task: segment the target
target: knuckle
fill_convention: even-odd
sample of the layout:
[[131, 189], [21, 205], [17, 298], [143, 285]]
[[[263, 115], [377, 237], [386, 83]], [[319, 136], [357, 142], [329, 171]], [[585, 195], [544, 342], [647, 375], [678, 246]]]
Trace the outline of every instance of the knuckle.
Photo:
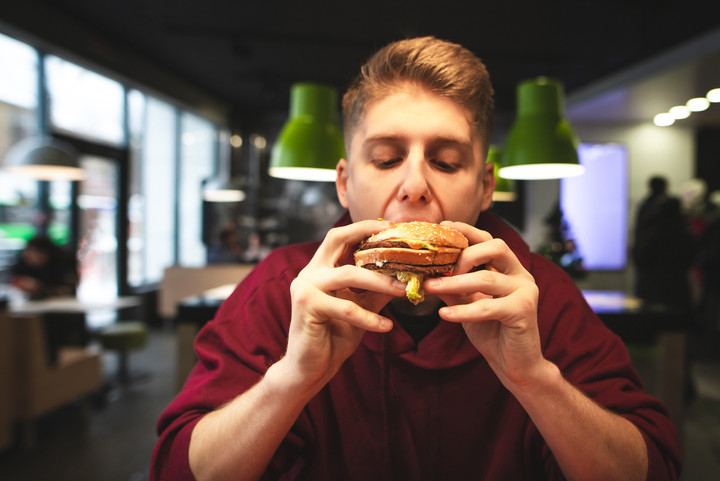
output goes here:
[[354, 303], [350, 301], [346, 301], [342, 309], [343, 315], [347, 317], [351, 317], [357, 312], [358, 306]]
[[331, 242], [336, 242], [343, 237], [341, 236], [342, 230], [338, 227], [333, 227], [328, 230], [328, 231], [325, 238]]
[[310, 292], [309, 286], [308, 282], [303, 279], [299, 277], [291, 281], [290, 288], [291, 298], [297, 303], [303, 305], [308, 303], [312, 296]]

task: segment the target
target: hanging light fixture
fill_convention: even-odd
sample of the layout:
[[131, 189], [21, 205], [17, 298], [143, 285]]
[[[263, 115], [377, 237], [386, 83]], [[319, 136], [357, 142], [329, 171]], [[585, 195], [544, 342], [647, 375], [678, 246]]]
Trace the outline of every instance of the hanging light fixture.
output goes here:
[[310, 83], [296, 83], [291, 88], [289, 117], [272, 149], [269, 170], [270, 176], [288, 179], [333, 182], [336, 177], [335, 168], [339, 160], [345, 156], [342, 131], [336, 120], [337, 110], [337, 92], [333, 87]]
[[492, 162], [494, 165], [494, 174], [496, 182], [496, 186], [491, 199], [496, 202], [510, 202], [516, 200], [516, 195], [514, 181], [500, 177], [498, 172], [501, 166], [502, 151], [498, 146], [491, 145], [487, 157], [487, 162]]
[[503, 149], [502, 164], [499, 174], [506, 179], [521, 179], [528, 180], [551, 179], [576, 176], [584, 173], [584, 167], [580, 165], [577, 150], [577, 141], [568, 122], [564, 117], [563, 87], [559, 81], [545, 77], [522, 81], [517, 87], [517, 118], [511, 129]]
[[245, 200], [246, 196], [245, 192], [240, 187], [237, 183], [228, 179], [218, 178], [213, 178], [203, 182], [203, 200], [210, 202], [240, 202]]
[[246, 199], [246, 194], [241, 184], [245, 183], [240, 179], [236, 179], [232, 178], [231, 159], [232, 154], [228, 146], [229, 145], [236, 148], [242, 146], [242, 138], [237, 134], [229, 138], [225, 137], [220, 143], [219, 162], [219, 170], [218, 174], [202, 181], [202, 197], [204, 201], [211, 202], [241, 202]]
[[85, 179], [85, 172], [81, 167], [77, 153], [71, 145], [49, 137], [31, 137], [23, 140], [14, 145], [7, 153], [3, 167], [9, 172], [20, 176], [29, 177], [36, 180], [49, 181], [61, 180], [76, 181]]

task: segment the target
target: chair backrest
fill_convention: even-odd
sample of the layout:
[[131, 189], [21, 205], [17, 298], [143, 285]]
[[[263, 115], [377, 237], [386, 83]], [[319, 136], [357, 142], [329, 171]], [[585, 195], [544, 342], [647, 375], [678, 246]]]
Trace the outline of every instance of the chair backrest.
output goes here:
[[237, 284], [246, 277], [255, 266], [254, 264], [213, 264], [202, 267], [192, 267], [172, 266], [165, 269], [158, 293], [158, 314], [163, 318], [173, 319], [177, 314], [177, 304], [184, 298], [198, 294], [210, 289], [228, 284]]
[[13, 316], [11, 320], [12, 326], [14, 343], [16, 374], [22, 378], [27, 379], [34, 379], [39, 376], [41, 376], [51, 368], [51, 364], [48, 354], [48, 348], [42, 318], [33, 314], [20, 317]]

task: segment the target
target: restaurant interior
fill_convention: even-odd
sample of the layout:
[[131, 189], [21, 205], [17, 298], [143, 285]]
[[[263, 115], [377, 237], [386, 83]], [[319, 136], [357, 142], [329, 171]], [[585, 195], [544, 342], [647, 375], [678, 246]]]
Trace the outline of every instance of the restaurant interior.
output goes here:
[[[720, 316], [714, 291], [715, 311], [709, 315], [698, 307], [707, 294], [699, 259], [685, 270], [693, 305], [681, 311], [637, 298], [633, 257], [637, 214], [654, 176], [663, 176], [697, 236], [720, 217], [720, 23], [708, 1], [502, 2], [496, 5], [463, 1], [441, 6], [436, 2], [364, 2], [356, 7], [317, 0], [253, 2], [207, 0], [203, 2], [52, 0], [0, 3], [0, 478], [4, 480], [140, 481], [147, 479], [157, 417], [177, 393], [194, 364], [193, 338], [232, 290], [274, 247], [321, 238], [343, 212], [335, 193], [333, 165], [343, 154], [338, 100], [364, 60], [389, 41], [428, 34], [463, 44], [485, 61], [494, 84], [496, 117], [489, 154], [498, 166], [498, 194], [490, 209], [512, 224], [534, 250], [545, 254], [569, 273], [603, 321], [623, 338], [647, 389], [664, 401], [681, 437], [684, 481], [720, 479]], [[526, 93], [551, 90], [570, 150], [568, 158], [533, 161], [535, 167], [553, 162], [582, 170], [582, 175], [512, 174], [527, 146], [518, 141]], [[31, 238], [40, 234], [49, 237], [76, 261], [77, 281], [72, 296], [32, 296], [13, 283], [14, 267]], [[288, 133], [297, 114], [305, 108], [324, 118], [336, 133], [334, 150], [311, 166], [299, 163], [316, 144], [293, 141]], [[44, 161], [51, 169], [36, 173]], [[679, 255], [670, 244], [667, 256]]]

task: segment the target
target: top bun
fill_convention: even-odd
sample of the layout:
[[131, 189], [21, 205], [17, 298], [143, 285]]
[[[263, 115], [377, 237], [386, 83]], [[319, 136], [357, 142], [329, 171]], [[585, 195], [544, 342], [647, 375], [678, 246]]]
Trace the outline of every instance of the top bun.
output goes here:
[[460, 232], [452, 228], [437, 224], [419, 221], [396, 223], [394, 226], [372, 236], [365, 241], [371, 243], [397, 239], [409, 239], [427, 242], [435, 246], [448, 247], [453, 247], [462, 249], [467, 248], [469, 244], [467, 238]]

